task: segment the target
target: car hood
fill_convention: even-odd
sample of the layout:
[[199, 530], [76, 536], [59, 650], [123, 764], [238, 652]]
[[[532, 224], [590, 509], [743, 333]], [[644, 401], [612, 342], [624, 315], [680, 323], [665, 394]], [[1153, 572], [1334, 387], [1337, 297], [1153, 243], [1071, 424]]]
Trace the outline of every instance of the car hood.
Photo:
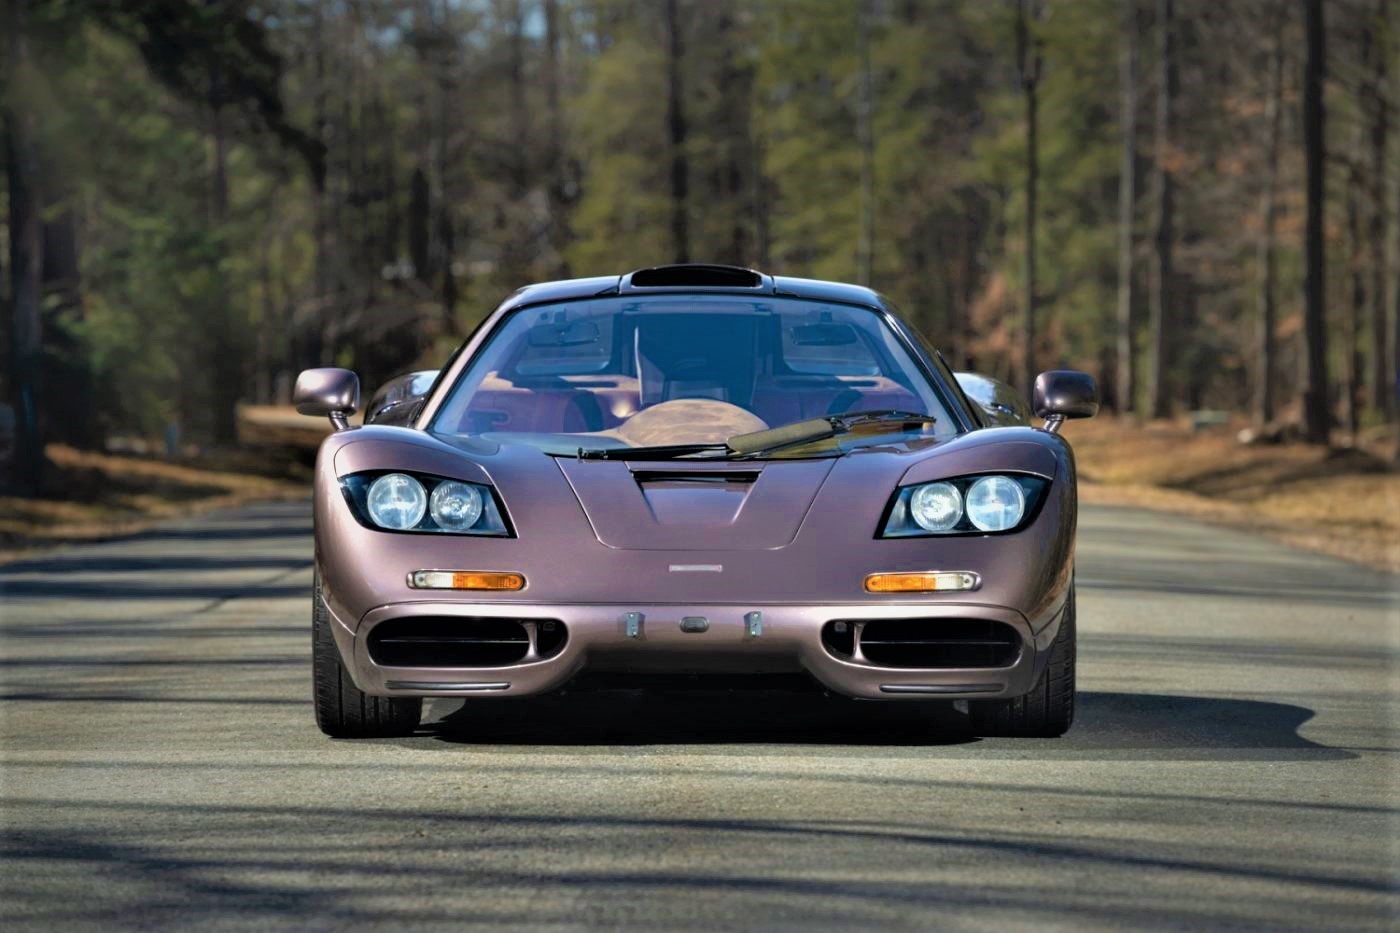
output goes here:
[[836, 458], [786, 461], [705, 463], [586, 460], [558, 458], [557, 462], [600, 542], [612, 548], [660, 550], [730, 549], [741, 550], [780, 548], [792, 542], [830, 472]]
[[826, 458], [729, 461], [642, 461], [586, 460], [553, 455], [528, 444], [496, 443], [477, 438], [441, 437], [410, 428], [369, 426], [332, 434], [320, 453], [333, 459], [337, 477], [368, 470], [405, 470], [495, 485], [521, 542], [574, 537], [589, 533], [609, 549], [718, 553], [726, 551], [771, 551], [794, 545], [803, 538], [837, 542], [854, 530], [863, 538], [874, 534], [894, 489], [900, 485], [993, 470], [1008, 470], [1054, 477], [1056, 457], [1069, 455], [1061, 438], [1028, 428], [990, 428], [948, 439], [914, 438], [862, 447]]

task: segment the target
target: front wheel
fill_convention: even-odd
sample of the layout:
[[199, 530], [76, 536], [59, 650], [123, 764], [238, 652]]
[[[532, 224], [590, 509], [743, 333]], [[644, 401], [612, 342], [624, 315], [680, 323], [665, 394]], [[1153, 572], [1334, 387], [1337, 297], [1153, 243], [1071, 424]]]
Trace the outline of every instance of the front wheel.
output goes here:
[[1050, 647], [1050, 658], [1044, 671], [1032, 690], [1024, 696], [1001, 700], [969, 700], [968, 709], [973, 730], [981, 736], [1030, 737], [1059, 737], [1070, 728], [1074, 718], [1076, 686], [1075, 681], [1076, 647], [1075, 598], [1071, 589], [1058, 632]]
[[312, 634], [313, 658], [313, 695], [317, 725], [326, 735], [337, 738], [377, 738], [406, 736], [413, 733], [421, 720], [422, 700], [417, 698], [380, 697], [367, 694], [357, 688], [345, 667], [331, 631], [331, 622], [323, 598], [320, 579], [318, 574], [314, 577]]

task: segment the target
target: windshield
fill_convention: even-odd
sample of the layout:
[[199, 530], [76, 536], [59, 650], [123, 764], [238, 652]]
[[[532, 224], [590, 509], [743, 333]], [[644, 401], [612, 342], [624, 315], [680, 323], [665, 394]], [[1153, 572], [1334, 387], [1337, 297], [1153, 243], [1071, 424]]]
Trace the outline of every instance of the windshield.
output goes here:
[[504, 319], [458, 380], [431, 427], [438, 434], [534, 445], [563, 456], [596, 449], [721, 444], [731, 438], [812, 419], [861, 412], [889, 412], [927, 416], [923, 421], [879, 420], [861, 430], [782, 447], [774, 456], [819, 456], [911, 432], [943, 437], [957, 430], [930, 383], [882, 316], [869, 309], [791, 299], [698, 295], [595, 299], [525, 309]]

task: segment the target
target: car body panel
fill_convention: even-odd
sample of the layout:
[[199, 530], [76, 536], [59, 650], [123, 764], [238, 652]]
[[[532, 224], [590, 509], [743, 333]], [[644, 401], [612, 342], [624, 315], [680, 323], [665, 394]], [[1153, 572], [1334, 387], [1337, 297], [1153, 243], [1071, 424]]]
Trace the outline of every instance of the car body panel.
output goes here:
[[[831, 456], [747, 461], [616, 461], [557, 457], [531, 445], [428, 434], [435, 412], [494, 326], [518, 308], [618, 292], [625, 277], [612, 276], [533, 286], [516, 292], [489, 317], [442, 372], [412, 426], [373, 425], [335, 432], [320, 447], [315, 484], [316, 563], [341, 656], [359, 689], [376, 695], [529, 695], [562, 687], [580, 670], [772, 673], [805, 670], [830, 690], [850, 696], [892, 700], [1017, 696], [1031, 689], [1071, 592], [1077, 507], [1073, 454], [1063, 437], [1027, 426], [984, 427], [960, 390], [941, 384], [960, 431], [952, 437], [910, 435]], [[569, 641], [557, 656], [496, 667], [384, 667], [367, 652], [369, 635], [386, 620], [417, 619], [552, 619], [565, 623]], [[918, 619], [933, 629], [943, 620], [974, 619], [1001, 622], [1019, 633], [1023, 646], [1013, 663], [1002, 667], [934, 670], [855, 663], [823, 647], [822, 626], [843, 619]], [[1021, 473], [1049, 480], [1046, 494], [1026, 526], [1012, 533], [880, 538], [879, 530], [899, 486], [986, 473]], [[347, 504], [341, 478], [371, 472], [399, 471], [478, 483], [494, 488], [512, 535], [497, 537], [387, 531], [363, 525]], [[976, 573], [981, 585], [972, 591], [877, 595], [863, 589], [868, 573], [936, 571]], [[869, 288], [765, 276], [760, 290], [870, 307], [908, 337], [885, 300]], [[419, 569], [522, 573], [527, 583], [520, 591], [448, 591], [413, 589], [408, 576]], [[934, 382], [953, 380], [918, 340], [908, 342]], [[746, 618], [762, 612], [762, 634], [747, 634]], [[705, 632], [683, 631], [686, 618], [707, 619]], [[640, 633], [628, 634], [628, 614], [641, 616]]]

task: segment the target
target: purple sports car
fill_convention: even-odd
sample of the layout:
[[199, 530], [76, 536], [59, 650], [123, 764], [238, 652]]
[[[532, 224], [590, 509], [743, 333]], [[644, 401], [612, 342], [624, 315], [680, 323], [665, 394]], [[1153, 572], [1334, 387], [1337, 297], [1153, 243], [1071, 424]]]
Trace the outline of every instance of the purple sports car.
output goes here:
[[413, 373], [382, 387], [356, 429], [346, 420], [359, 406], [358, 379], [345, 369], [309, 369], [298, 378], [295, 403], [302, 413], [329, 416], [337, 428], [320, 447], [315, 476], [314, 698], [320, 729], [337, 738], [404, 735], [418, 727], [424, 697], [526, 697], [600, 678], [640, 683], [653, 679], [807, 676], [833, 694], [882, 701], [956, 701], [980, 735], [1057, 736], [1071, 726], [1075, 699], [1075, 465], [1059, 425], [1097, 411], [1095, 383], [1083, 373], [1053, 370], [1037, 378], [1032, 409], [1046, 424], [1037, 429], [1022, 398], [995, 380], [951, 370], [880, 294], [865, 288], [707, 265], [681, 265], [529, 286], [510, 295], [437, 373]]

